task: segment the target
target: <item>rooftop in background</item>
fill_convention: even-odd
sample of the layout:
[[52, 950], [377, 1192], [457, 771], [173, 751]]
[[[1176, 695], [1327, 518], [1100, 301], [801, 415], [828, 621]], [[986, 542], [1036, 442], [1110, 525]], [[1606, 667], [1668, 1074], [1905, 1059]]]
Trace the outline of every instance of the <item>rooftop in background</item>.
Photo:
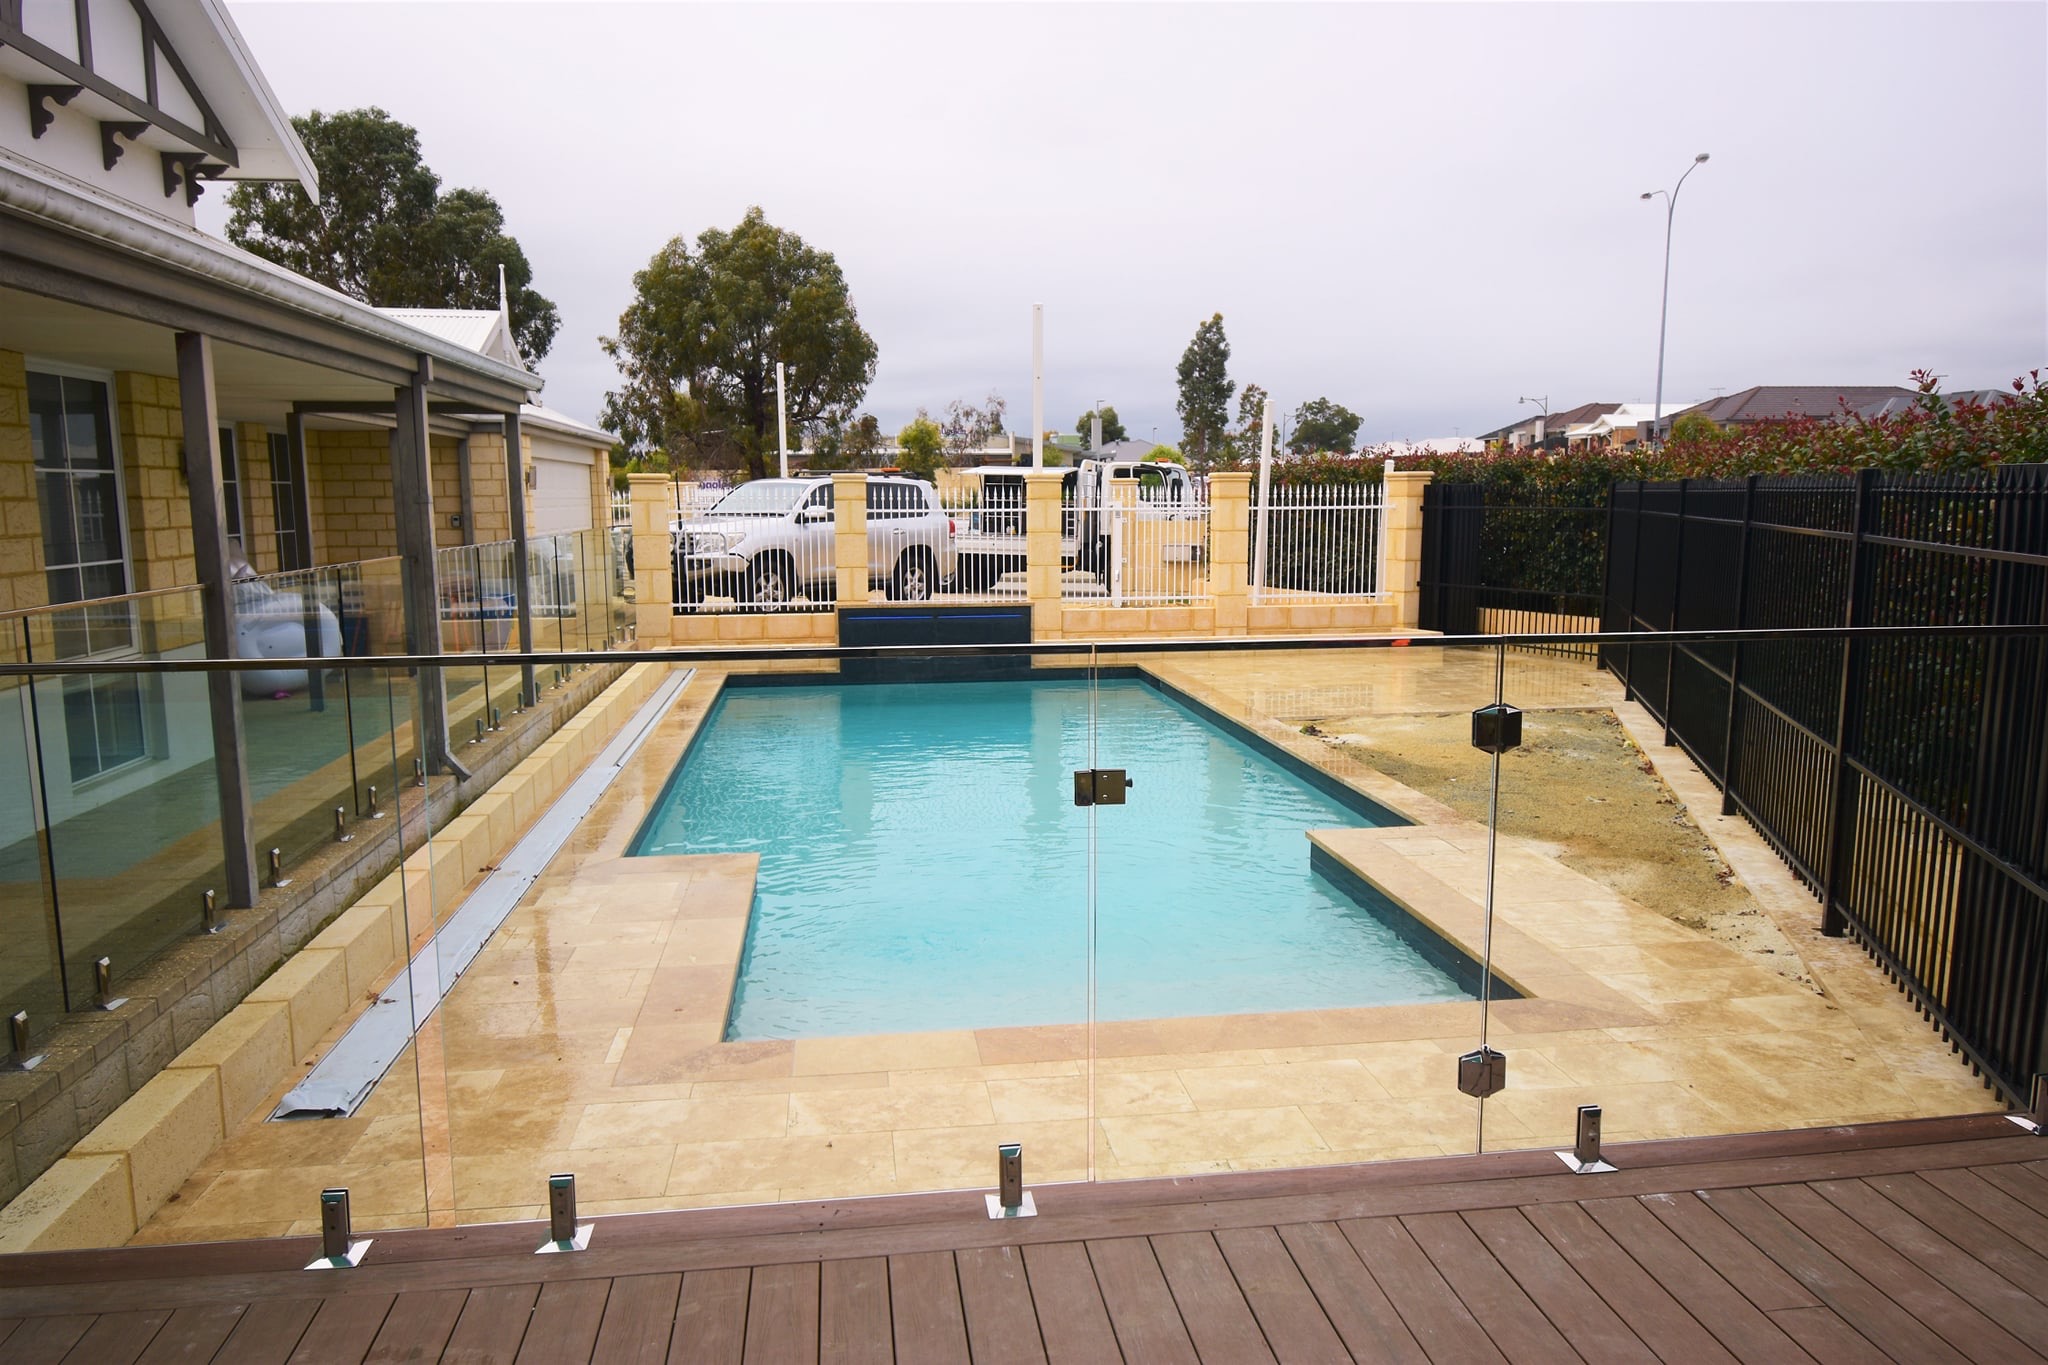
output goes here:
[[1667, 422], [1686, 410], [1701, 413], [1720, 425], [1789, 420], [1800, 416], [1824, 419], [1838, 416], [1845, 406], [1853, 412], [1891, 400], [1912, 401], [1917, 391], [1899, 386], [1807, 386], [1755, 386], [1685, 409], [1666, 407]]

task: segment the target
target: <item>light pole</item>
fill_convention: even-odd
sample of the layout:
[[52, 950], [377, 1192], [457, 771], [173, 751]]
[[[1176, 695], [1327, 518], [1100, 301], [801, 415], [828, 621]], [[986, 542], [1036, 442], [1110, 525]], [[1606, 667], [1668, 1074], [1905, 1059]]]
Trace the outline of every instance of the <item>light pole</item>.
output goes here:
[[1662, 193], [1667, 199], [1667, 227], [1662, 298], [1660, 309], [1660, 327], [1654, 416], [1652, 426], [1653, 438], [1661, 441], [1662, 397], [1666, 327], [1668, 319], [1668, 295], [1672, 234], [1676, 200], [1686, 178], [1699, 166], [1709, 161], [1709, 153], [1702, 152], [1696, 155], [1692, 163], [1669, 192], [1658, 190], [1643, 193], [1640, 197], [1645, 202]]
[[1548, 398], [1544, 396], [1539, 398], [1525, 397], [1518, 397], [1518, 404], [1538, 404], [1540, 414], [1537, 426], [1536, 444], [1540, 449], [1545, 445], [1547, 434]]

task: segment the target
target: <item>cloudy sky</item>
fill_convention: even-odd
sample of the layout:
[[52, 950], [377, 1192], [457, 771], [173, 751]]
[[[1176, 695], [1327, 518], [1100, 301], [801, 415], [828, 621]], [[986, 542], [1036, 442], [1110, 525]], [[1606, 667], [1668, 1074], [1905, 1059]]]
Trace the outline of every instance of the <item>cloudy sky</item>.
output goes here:
[[1046, 305], [1047, 426], [1065, 428], [1099, 397], [1114, 402], [1134, 435], [1176, 438], [1174, 366], [1200, 320], [1221, 311], [1232, 346], [1231, 378], [1264, 384], [1287, 409], [1323, 394], [1365, 415], [1364, 440], [1476, 433], [1518, 418], [1517, 399], [1649, 401], [1654, 386], [1666, 213], [1637, 195], [1670, 184], [1705, 150], [1678, 203], [1670, 296], [1666, 405], [1761, 383], [1897, 384], [1924, 365], [1956, 387], [2002, 385], [2048, 358], [2048, 6], [2033, 2], [1909, 4], [799, 5], [235, 2], [230, 8], [288, 110], [379, 106], [415, 127], [442, 182], [495, 193], [564, 324], [543, 370], [548, 405], [589, 419], [617, 378], [596, 344], [629, 301], [632, 275], [667, 238], [735, 224], [750, 204], [840, 260], [881, 360], [866, 406], [893, 430], [921, 407], [1001, 392], [1020, 431], [1029, 426], [1031, 304]]

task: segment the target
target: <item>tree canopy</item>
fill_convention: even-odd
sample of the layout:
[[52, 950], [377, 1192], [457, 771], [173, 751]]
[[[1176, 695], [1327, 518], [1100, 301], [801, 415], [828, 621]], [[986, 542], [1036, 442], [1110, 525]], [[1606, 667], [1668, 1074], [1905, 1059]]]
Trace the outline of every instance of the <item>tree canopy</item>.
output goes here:
[[921, 408], [916, 417], [898, 433], [899, 465], [907, 473], [930, 482], [944, 461], [944, 437], [940, 426]]
[[1362, 420], [1360, 416], [1326, 398], [1318, 397], [1302, 404], [1294, 414], [1294, 427], [1288, 442], [1288, 450], [1297, 455], [1321, 452], [1350, 453], [1354, 448]]
[[532, 268], [516, 239], [507, 233], [502, 210], [492, 195], [480, 189], [440, 190], [440, 179], [422, 161], [416, 130], [374, 107], [292, 119], [320, 177], [321, 199], [312, 202], [295, 183], [241, 182], [229, 193], [228, 239], [241, 248], [374, 306], [483, 309], [498, 307], [498, 267], [503, 265], [513, 334], [530, 365], [546, 356], [560, 324], [555, 305], [532, 288]]
[[1099, 415], [1103, 426], [1102, 441], [1107, 444], [1128, 439], [1128, 433], [1113, 405], [1104, 403], [1099, 413], [1093, 409], [1083, 413], [1076, 421], [1076, 428], [1080, 435], [1080, 442], [1084, 450], [1092, 447], [1091, 423]]
[[1248, 381], [1241, 390], [1238, 403], [1238, 425], [1232, 437], [1238, 458], [1256, 460], [1260, 454], [1265, 407], [1270, 396], [1260, 385]]
[[775, 364], [787, 364], [787, 417], [793, 429], [847, 421], [875, 376], [877, 344], [861, 326], [844, 277], [834, 257], [773, 224], [754, 206], [733, 230], [706, 229], [692, 245], [681, 236], [671, 239], [634, 278], [634, 299], [619, 320], [618, 333], [600, 343], [620, 369], [624, 384], [606, 395], [601, 421], [635, 448], [675, 452], [714, 430], [736, 444], [751, 474], [763, 477], [776, 432]]
[[1182, 446], [1192, 467], [1201, 470], [1228, 455], [1228, 408], [1233, 386], [1227, 374], [1230, 351], [1220, 312], [1200, 325], [1178, 364], [1178, 409], [1183, 431]]
[[975, 457], [985, 450], [993, 437], [1004, 432], [1005, 399], [1000, 395], [991, 391], [982, 405], [978, 407], [958, 399], [950, 401], [944, 410], [941, 425], [948, 460], [956, 464]]

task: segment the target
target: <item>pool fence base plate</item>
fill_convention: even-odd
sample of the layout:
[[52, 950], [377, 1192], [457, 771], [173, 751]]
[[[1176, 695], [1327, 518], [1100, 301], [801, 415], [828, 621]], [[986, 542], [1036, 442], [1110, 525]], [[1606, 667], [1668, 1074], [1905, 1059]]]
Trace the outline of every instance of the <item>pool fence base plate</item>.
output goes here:
[[1581, 1162], [1574, 1151], [1566, 1150], [1558, 1150], [1553, 1153], [1575, 1174], [1589, 1174], [1613, 1172], [1618, 1168], [1603, 1160], [1596, 1160], [1589, 1162]]
[[584, 1223], [576, 1226], [574, 1237], [567, 1240], [549, 1240], [538, 1247], [535, 1254], [548, 1254], [583, 1251], [589, 1247], [594, 1224]]
[[2042, 1125], [2029, 1116], [2018, 1114], [2009, 1114], [2005, 1117], [2012, 1123], [2027, 1132], [2037, 1135], [2043, 1134], [2044, 1130]]
[[371, 1244], [373, 1239], [365, 1239], [349, 1243], [346, 1254], [335, 1256], [320, 1256], [303, 1268], [308, 1271], [349, 1268], [359, 1265]]
[[1000, 1201], [1000, 1195], [990, 1193], [985, 1195], [988, 1217], [992, 1219], [1002, 1219], [1032, 1217], [1037, 1215], [1033, 1194], [1028, 1191], [1023, 1194], [1021, 1204], [1005, 1207]]

